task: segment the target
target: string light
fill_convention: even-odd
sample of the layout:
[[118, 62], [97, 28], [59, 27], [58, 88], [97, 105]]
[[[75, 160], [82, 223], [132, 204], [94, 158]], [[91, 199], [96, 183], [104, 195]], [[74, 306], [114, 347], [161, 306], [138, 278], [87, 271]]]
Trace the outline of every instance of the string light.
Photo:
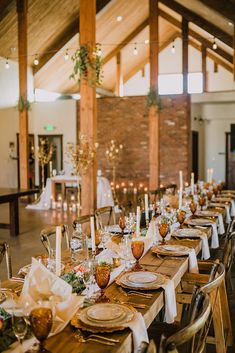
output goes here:
[[64, 56], [64, 60], [67, 61], [69, 58], [68, 49], [66, 49], [66, 52]]
[[217, 44], [215, 38], [214, 39], [212, 47], [214, 51], [215, 50], [217, 49]]
[[34, 65], [37, 66], [39, 63], [38, 55], [36, 53], [34, 61]]
[[171, 49], [171, 53], [174, 54], [175, 54], [175, 40], [173, 40]]
[[134, 55], [138, 55], [138, 52], [137, 47], [135, 42], [135, 46], [133, 52]]
[[6, 58], [5, 68], [8, 69], [10, 68], [9, 61], [8, 63], [8, 58]]
[[99, 47], [97, 51], [97, 55], [100, 57], [104, 55], [103, 54], [101, 47]]
[[121, 16], [117, 16], [116, 18], [117, 22], [121, 22], [123, 19], [123, 17]]
[[149, 39], [145, 39], [144, 43], [147, 44], [149, 44]]

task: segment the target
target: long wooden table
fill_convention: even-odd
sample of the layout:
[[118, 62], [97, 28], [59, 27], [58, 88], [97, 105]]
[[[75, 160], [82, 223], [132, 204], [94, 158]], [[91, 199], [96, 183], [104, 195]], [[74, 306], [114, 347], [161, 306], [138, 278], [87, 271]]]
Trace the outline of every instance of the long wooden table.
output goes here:
[[[112, 333], [102, 335], [109, 337], [118, 338], [121, 342], [112, 347], [93, 342], [80, 343], [75, 340], [73, 328], [68, 324], [67, 327], [59, 334], [48, 339], [46, 343], [46, 348], [54, 353], [88, 353], [94, 351], [97, 353], [104, 353], [108, 352], [117, 353], [132, 353], [132, 335], [129, 329]], [[141, 263], [145, 269], [152, 271], [156, 271], [165, 275], [172, 279], [176, 288], [180, 282], [182, 277], [188, 270], [188, 257], [164, 257], [160, 259], [150, 251], [141, 259]], [[118, 298], [120, 300], [128, 301], [147, 304], [148, 308], [139, 310], [143, 316], [147, 327], [149, 326], [160, 311], [164, 306], [164, 291], [161, 289], [150, 292], [154, 295], [151, 299], [147, 299], [138, 297], [132, 297], [128, 298], [122, 295], [118, 286], [113, 282], [106, 290], [106, 295], [110, 298]], [[193, 240], [186, 240], [171, 240], [170, 243], [179, 244], [194, 248], [197, 254], [201, 251], [201, 240], [197, 239]], [[20, 285], [17, 283], [8, 281], [3, 283], [4, 287], [9, 286], [13, 288]]]
[[23, 196], [26, 196], [37, 193], [40, 191], [37, 189], [26, 189], [4, 188], [0, 188], [0, 203], [9, 203], [9, 224], [4, 223], [0, 223], [0, 228], [9, 229], [10, 231], [10, 235], [13, 236], [17, 236], [19, 233], [19, 211], [18, 202], [19, 198]]

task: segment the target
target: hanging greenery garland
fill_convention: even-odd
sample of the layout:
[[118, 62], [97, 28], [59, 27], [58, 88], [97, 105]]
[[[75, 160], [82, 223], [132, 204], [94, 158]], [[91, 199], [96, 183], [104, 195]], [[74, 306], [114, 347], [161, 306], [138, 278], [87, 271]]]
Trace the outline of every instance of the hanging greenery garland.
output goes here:
[[[101, 51], [100, 46], [101, 45], [97, 44], [95, 50], [90, 55], [89, 45], [81, 45], [79, 49], [75, 52], [71, 58], [74, 64], [73, 68], [73, 72], [70, 76], [70, 79], [76, 80], [80, 85], [81, 78], [88, 80], [91, 86], [100, 85], [102, 81], [103, 76], [102, 75], [102, 69], [103, 61], [101, 55]], [[88, 74], [90, 70], [94, 72], [95, 76], [95, 79], [92, 79], [93, 75]]]
[[27, 111], [31, 110], [31, 103], [26, 99], [22, 96], [20, 96], [18, 102], [17, 107], [20, 112], [22, 112], [26, 110]]
[[150, 88], [148, 94], [147, 92], [146, 103], [147, 107], [156, 106], [158, 106], [158, 109], [161, 110], [163, 109], [163, 106], [162, 101], [160, 97], [155, 89]]

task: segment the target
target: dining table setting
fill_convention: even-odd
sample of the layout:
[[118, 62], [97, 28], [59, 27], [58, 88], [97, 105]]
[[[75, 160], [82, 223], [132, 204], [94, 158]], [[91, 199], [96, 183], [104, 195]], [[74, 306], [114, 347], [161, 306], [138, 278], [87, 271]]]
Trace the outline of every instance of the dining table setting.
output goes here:
[[[1, 283], [0, 324], [0, 350], [8, 353], [27, 352], [64, 352], [89, 352], [95, 349], [96, 352], [136, 352], [142, 342], [148, 342], [148, 328], [156, 317], [167, 323], [173, 323], [177, 316], [176, 289], [185, 273], [198, 273], [198, 259], [210, 260], [210, 249], [219, 248], [220, 236], [224, 234], [228, 217], [233, 218], [235, 193], [219, 192], [209, 200], [206, 195], [209, 191], [204, 184], [196, 193], [196, 186], [192, 195], [187, 190], [178, 195], [180, 208], [176, 209], [160, 200], [152, 204], [150, 198], [145, 198], [144, 210], [139, 205], [136, 211], [120, 217], [118, 224], [95, 231], [94, 221], [91, 225], [91, 234], [87, 243], [87, 257], [79, 260], [79, 255], [75, 258], [71, 254], [71, 249], [61, 251], [61, 228], [56, 226], [56, 248], [47, 254], [32, 257], [32, 263], [24, 266], [15, 277]], [[145, 227], [140, 227], [141, 214], [145, 214]], [[97, 243], [97, 233], [102, 239]]]

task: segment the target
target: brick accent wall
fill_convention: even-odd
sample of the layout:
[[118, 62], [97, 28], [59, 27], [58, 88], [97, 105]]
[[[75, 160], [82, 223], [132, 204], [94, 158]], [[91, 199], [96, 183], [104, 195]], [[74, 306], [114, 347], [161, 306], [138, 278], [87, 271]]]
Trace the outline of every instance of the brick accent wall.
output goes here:
[[[148, 187], [149, 170], [148, 141], [149, 137], [148, 126], [148, 110], [145, 96], [134, 96], [132, 97], [108, 97], [97, 99], [98, 139], [99, 144], [98, 155], [98, 167], [109, 180], [112, 180], [112, 171], [107, 161], [105, 154], [106, 148], [109, 143], [113, 139], [124, 146], [121, 161], [117, 169], [117, 179], [118, 183], [134, 181], [135, 185], [142, 183]], [[178, 182], [178, 170], [183, 170], [185, 180], [187, 179], [191, 160], [190, 155], [191, 148], [190, 143], [191, 128], [190, 127], [190, 97], [185, 95], [177, 95], [173, 96], [161, 96], [163, 108], [160, 112], [160, 177], [161, 183], [166, 184], [173, 182]], [[79, 123], [79, 100], [78, 102], [78, 125]]]

